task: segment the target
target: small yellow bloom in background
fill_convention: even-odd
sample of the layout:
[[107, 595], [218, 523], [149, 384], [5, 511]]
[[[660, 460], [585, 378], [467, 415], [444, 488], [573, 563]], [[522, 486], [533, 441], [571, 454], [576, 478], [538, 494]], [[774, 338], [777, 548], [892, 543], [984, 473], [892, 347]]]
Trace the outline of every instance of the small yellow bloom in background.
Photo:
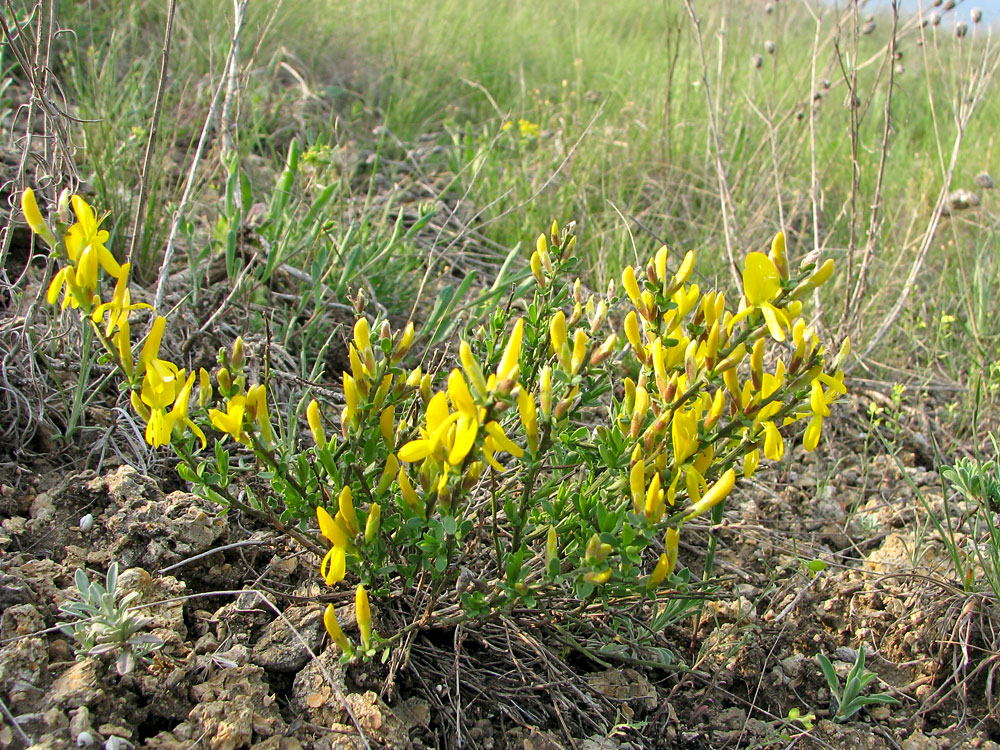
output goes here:
[[391, 450], [394, 448], [395, 420], [395, 406], [391, 404], [380, 413], [379, 422], [380, 433], [386, 446]]
[[643, 308], [643, 304], [641, 298], [641, 294], [634, 268], [630, 265], [626, 266], [622, 274], [622, 283], [629, 299], [634, 307], [641, 312]]
[[785, 235], [779, 231], [775, 236], [772, 241], [769, 257], [772, 261], [777, 269], [782, 280], [788, 279], [789, 271], [786, 250]]
[[421, 518], [426, 519], [426, 511], [424, 507], [420, 502], [415, 490], [404, 469], [400, 466], [397, 477], [401, 494], [408, 507]]
[[540, 410], [546, 419], [550, 418], [553, 397], [551, 369], [549, 365], [545, 365], [539, 373], [539, 404]]
[[371, 636], [372, 632], [371, 623], [371, 614], [369, 600], [367, 593], [363, 585], [358, 584], [356, 591], [355, 605], [356, 609], [356, 616], [361, 636], [362, 645], [365, 651], [369, 650], [371, 645]]
[[376, 368], [376, 364], [370, 338], [370, 326], [366, 318], [362, 317], [356, 321], [354, 328], [354, 342], [361, 357], [365, 368], [369, 375], [374, 374]]
[[350, 655], [353, 654], [353, 646], [340, 627], [336, 617], [334, 605], [332, 603], [327, 605], [324, 615], [324, 624], [328, 633], [343, 653]]
[[674, 570], [678, 556], [679, 538], [679, 528], [673, 527], [669, 527], [665, 533], [665, 554], [667, 558], [668, 567], [666, 575], [670, 575]]
[[645, 505], [645, 461], [640, 457], [631, 467], [629, 479], [630, 487], [630, 492], [633, 503], [633, 510], [636, 515], [643, 513]]

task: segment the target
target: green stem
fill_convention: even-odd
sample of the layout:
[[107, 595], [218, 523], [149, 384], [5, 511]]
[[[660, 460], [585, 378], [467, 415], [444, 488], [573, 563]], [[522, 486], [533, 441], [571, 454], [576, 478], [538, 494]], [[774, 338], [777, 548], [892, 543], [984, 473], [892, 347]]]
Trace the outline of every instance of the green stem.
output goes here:
[[77, 380], [67, 426], [64, 436], [64, 440], [70, 440], [77, 430], [77, 425], [81, 421], [85, 399], [84, 393], [89, 385], [90, 375], [93, 365], [93, 343], [94, 333], [92, 325], [84, 323], [82, 334], [82, 350], [80, 358], [81, 365], [80, 374]]

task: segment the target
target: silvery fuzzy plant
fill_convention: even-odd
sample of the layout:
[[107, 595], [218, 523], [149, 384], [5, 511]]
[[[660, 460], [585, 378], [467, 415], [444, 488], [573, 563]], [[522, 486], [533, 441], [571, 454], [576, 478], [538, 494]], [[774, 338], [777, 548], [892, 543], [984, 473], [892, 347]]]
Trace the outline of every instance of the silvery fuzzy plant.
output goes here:
[[143, 659], [149, 652], [163, 646], [162, 640], [148, 633], [139, 632], [151, 622], [151, 618], [142, 617], [130, 612], [130, 605], [140, 594], [136, 591], [123, 595], [117, 590], [118, 564], [113, 562], [109, 567], [103, 586], [99, 581], [91, 582], [83, 568], [75, 571], [75, 579], [79, 598], [66, 602], [60, 606], [60, 611], [79, 621], [59, 623], [63, 632], [73, 637], [76, 642], [76, 654], [78, 659], [117, 652], [116, 669], [121, 676], [134, 670], [136, 659]]

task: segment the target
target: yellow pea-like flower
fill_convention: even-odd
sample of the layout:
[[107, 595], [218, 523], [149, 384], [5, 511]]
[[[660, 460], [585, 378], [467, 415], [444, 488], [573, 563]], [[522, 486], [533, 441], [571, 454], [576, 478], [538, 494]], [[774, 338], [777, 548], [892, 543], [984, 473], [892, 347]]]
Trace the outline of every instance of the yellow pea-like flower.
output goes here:
[[381, 412], [379, 420], [380, 433], [387, 447], [391, 450], [394, 448], [394, 437], [395, 423], [394, 419], [395, 413], [395, 406], [391, 404]]
[[353, 502], [352, 492], [349, 486], [345, 486], [341, 491], [338, 499], [339, 513], [342, 519], [343, 525], [349, 539], [355, 537], [359, 532], [359, 526]]
[[307, 421], [317, 447], [321, 449], [325, 447], [327, 443], [326, 435], [322, 423], [319, 405], [315, 399], [312, 399], [307, 408]]
[[57, 244], [54, 236], [44, 220], [38, 206], [34, 192], [31, 188], [27, 188], [22, 194], [22, 212], [27, 222], [34, 233], [42, 237], [49, 246], [53, 247]]
[[640, 289], [637, 280], [634, 268], [630, 265], [623, 270], [622, 277], [622, 282], [629, 299], [636, 308], [641, 310], [642, 305]]
[[546, 285], [545, 278], [543, 272], [541, 256], [537, 250], [532, 253], [530, 260], [530, 267], [533, 275], [540, 288], [544, 289]]
[[522, 345], [524, 328], [524, 318], [519, 318], [514, 325], [507, 344], [502, 354], [496, 373], [497, 388], [505, 395], [511, 391], [519, 375], [519, 358]]
[[570, 369], [570, 375], [576, 375], [583, 363], [586, 353], [587, 344], [589, 343], [589, 338], [583, 329], [577, 329], [574, 334], [574, 340], [571, 358]]
[[687, 521], [706, 512], [727, 498], [735, 485], [735, 470], [730, 467], [708, 490], [697, 503], [693, 505], [690, 512], [684, 517], [683, 521]]
[[625, 318], [624, 325], [625, 334], [628, 341], [639, 360], [645, 362], [647, 358], [647, 354], [646, 349], [642, 343], [637, 315], [634, 311], [630, 311]]
[[[634, 463], [630, 471], [629, 480], [631, 497], [633, 502], [633, 509], [636, 515], [640, 514], [644, 511], [645, 495], [645, 461], [641, 458]], [[637, 444], [636, 449], [640, 449]]]

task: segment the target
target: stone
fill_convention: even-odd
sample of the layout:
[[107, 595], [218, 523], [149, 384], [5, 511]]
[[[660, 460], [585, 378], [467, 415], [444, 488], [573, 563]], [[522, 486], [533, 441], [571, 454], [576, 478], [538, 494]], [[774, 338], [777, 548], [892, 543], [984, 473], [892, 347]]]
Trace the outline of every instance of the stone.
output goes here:
[[86, 706], [92, 708], [104, 698], [104, 693], [99, 687], [100, 681], [101, 665], [97, 659], [89, 657], [74, 663], [71, 667], [58, 677], [49, 690], [48, 703], [54, 706], [65, 706], [71, 708]]
[[311, 604], [304, 606], [293, 606], [286, 609], [283, 615], [270, 623], [252, 650], [251, 659], [255, 664], [276, 672], [297, 672], [305, 665], [321, 646], [325, 631], [323, 621], [323, 608], [317, 604]]

